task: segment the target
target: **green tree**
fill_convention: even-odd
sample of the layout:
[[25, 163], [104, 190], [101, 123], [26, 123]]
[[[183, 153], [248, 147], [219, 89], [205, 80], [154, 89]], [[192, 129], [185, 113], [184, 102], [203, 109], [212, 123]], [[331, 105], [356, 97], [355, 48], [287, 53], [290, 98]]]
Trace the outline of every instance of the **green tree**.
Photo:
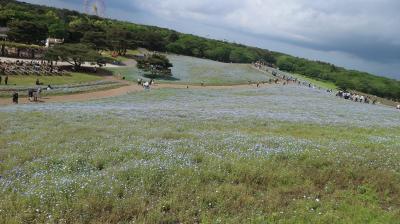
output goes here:
[[42, 44], [47, 37], [48, 35], [48, 28], [44, 25], [35, 22], [27, 21], [12, 21], [14, 22], [10, 22], [8, 26], [10, 29], [8, 33], [9, 39], [13, 41], [22, 43], [31, 44], [38, 44], [36, 45]]
[[136, 49], [137, 47], [136, 43], [134, 40], [134, 34], [131, 32], [123, 29], [115, 28], [109, 30], [107, 36], [108, 41], [110, 50], [117, 52], [120, 55], [126, 55], [127, 50], [130, 49]]
[[103, 59], [101, 55], [96, 51], [88, 46], [84, 44], [64, 44], [60, 45], [57, 45], [47, 51], [45, 55], [45, 59], [52, 61], [57, 61], [59, 60], [67, 62], [74, 66], [74, 70], [80, 70], [83, 63], [87, 62], [100, 63]]
[[62, 39], [66, 37], [67, 30], [66, 29], [65, 24], [61, 22], [57, 22], [57, 23], [50, 24], [48, 27], [49, 36], [53, 38], [57, 38]]
[[172, 32], [168, 37], [168, 41], [169, 43], [173, 43], [177, 41], [178, 39], [179, 41], [179, 34], [176, 32]]
[[138, 61], [138, 68], [144, 70], [145, 72], [149, 72], [149, 73], [145, 75], [150, 78], [170, 78], [172, 75], [170, 68], [174, 66], [170, 63], [169, 59], [165, 56], [160, 54], [154, 54], [149, 57], [145, 59], [139, 60]]
[[104, 32], [98, 32], [88, 31], [90, 32], [86, 32], [81, 40], [82, 43], [93, 46], [97, 51], [101, 51], [106, 50], [110, 48], [110, 42], [107, 38], [107, 34]]

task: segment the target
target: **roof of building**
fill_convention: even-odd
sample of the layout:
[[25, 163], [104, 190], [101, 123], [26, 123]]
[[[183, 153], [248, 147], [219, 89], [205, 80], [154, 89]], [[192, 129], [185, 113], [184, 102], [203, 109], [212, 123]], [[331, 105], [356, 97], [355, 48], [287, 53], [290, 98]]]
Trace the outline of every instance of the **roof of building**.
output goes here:
[[61, 43], [65, 40], [63, 39], [51, 38], [47, 38], [47, 40], [46, 41], [54, 43]]
[[2, 34], [7, 33], [10, 29], [7, 27], [0, 27], [0, 34]]

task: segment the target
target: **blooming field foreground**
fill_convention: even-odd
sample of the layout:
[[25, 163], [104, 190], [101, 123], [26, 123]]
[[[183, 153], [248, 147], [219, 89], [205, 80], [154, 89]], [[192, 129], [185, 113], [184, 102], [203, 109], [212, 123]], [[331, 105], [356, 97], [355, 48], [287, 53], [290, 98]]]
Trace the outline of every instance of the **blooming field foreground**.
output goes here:
[[397, 223], [400, 217], [400, 113], [391, 108], [348, 102], [319, 91], [301, 87], [275, 87], [260, 89], [211, 90], [163, 89], [138, 93], [111, 99], [80, 103], [11, 106], [0, 108], [0, 200], [0, 220], [6, 223], [32, 222], [111, 223], [135, 221], [141, 223], [209, 223], [263, 223], [267, 221], [289, 223]]

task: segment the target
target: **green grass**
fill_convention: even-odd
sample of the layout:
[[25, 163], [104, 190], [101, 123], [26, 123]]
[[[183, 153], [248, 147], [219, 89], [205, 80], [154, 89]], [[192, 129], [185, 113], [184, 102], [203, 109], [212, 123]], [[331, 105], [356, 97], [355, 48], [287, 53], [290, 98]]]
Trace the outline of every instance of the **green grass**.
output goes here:
[[174, 66], [172, 69], [173, 76], [178, 79], [178, 82], [185, 83], [191, 83], [198, 84], [203, 82], [207, 85], [223, 85], [246, 84], [249, 82], [268, 81], [272, 76], [254, 69], [250, 64], [240, 64], [222, 63], [214, 61], [178, 55], [168, 55], [168, 57]]
[[334, 83], [326, 81], [322, 81], [314, 79], [298, 74], [290, 74], [293, 76], [300, 79], [301, 80], [308, 82], [318, 87], [325, 88], [323, 89], [328, 89], [337, 90], [338, 88]]
[[129, 50], [127, 51], [127, 55], [133, 55], [140, 54], [143, 52], [141, 50], [137, 49], [135, 50]]
[[[174, 55], [167, 55], [173, 65], [172, 71], [173, 75], [173, 79], [169, 80], [157, 80], [157, 82], [166, 83], [189, 84], [195, 84], [199, 85], [203, 82], [207, 85], [225, 85], [248, 84], [249, 81], [255, 83], [253, 82], [266, 81], [273, 76], [254, 69], [248, 64], [235, 64], [223, 63], [191, 57]], [[109, 69], [116, 74], [120, 74], [128, 80], [136, 81], [138, 78], [147, 79], [143, 76], [143, 72], [136, 68], [131, 68], [115, 68]]]
[[74, 84], [90, 82], [97, 81], [102, 79], [102, 77], [94, 75], [82, 73], [78, 73], [74, 72], [75, 73], [70, 73], [69, 75], [57, 76], [37, 76], [31, 75], [27, 76], [21, 75], [17, 75], [9, 76], [9, 82], [8, 82], [10, 86], [16, 85], [17, 86], [34, 86], [36, 82], [37, 78], [39, 81], [45, 85], [55, 85]]
[[112, 52], [110, 51], [104, 51], [102, 54], [102, 55], [110, 60], [114, 60], [122, 63], [132, 59], [133, 56], [137, 54], [141, 54], [142, 52], [141, 50], [137, 49], [135, 50], [127, 50], [127, 52], [125, 56], [122, 56], [112, 57]]

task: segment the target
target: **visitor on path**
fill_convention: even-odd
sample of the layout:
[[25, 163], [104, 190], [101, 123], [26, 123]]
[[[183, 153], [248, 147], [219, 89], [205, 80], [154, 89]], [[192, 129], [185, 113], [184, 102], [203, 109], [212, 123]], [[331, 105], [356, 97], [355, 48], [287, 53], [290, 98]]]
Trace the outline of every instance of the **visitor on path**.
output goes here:
[[40, 99], [40, 94], [42, 90], [39, 86], [36, 91], [37, 97], [37, 99]]
[[364, 96], [361, 95], [360, 98], [360, 103], [365, 103], [365, 99]]
[[36, 89], [37, 90], [33, 92], [33, 99], [34, 97], [33, 101], [35, 102], [38, 102], [40, 98], [41, 88], [40, 87]]
[[145, 82], [143, 85], [143, 86], [145, 90], [149, 90], [150, 89], [150, 85], [149, 82]]
[[19, 96], [18, 97], [18, 92], [15, 91], [12, 96], [12, 99], [14, 104], [18, 104], [18, 100]]
[[33, 101], [36, 102], [38, 101], [38, 95], [36, 91], [34, 91], [33, 94]]
[[8, 80], [9, 78], [7, 74], [4, 81], [6, 86], [7, 84], [8, 86]]
[[31, 103], [32, 102], [34, 90], [33, 89], [29, 89], [28, 92], [28, 99]]

